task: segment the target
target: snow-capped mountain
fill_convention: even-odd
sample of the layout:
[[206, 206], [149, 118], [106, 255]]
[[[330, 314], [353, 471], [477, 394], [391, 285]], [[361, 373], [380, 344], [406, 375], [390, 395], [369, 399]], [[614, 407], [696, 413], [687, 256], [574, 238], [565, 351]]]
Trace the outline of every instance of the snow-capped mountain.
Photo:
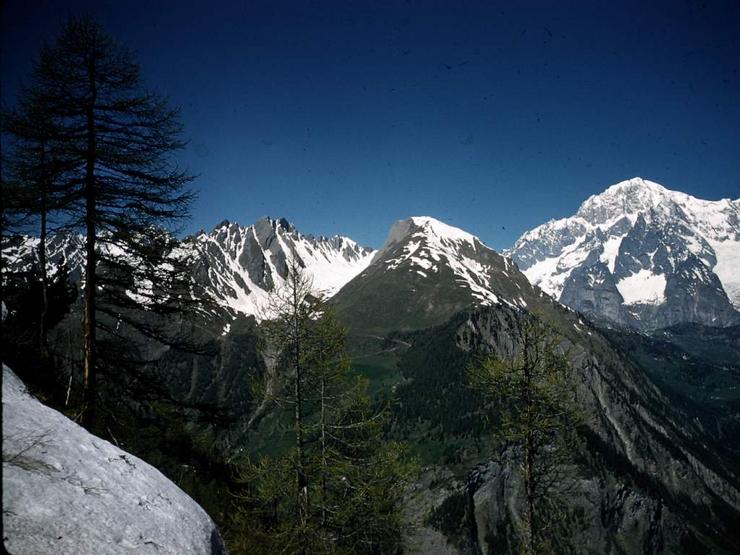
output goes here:
[[429, 217], [413, 217], [394, 224], [382, 249], [375, 254], [370, 265], [340, 290], [332, 301], [337, 307], [340, 316], [355, 329], [376, 330], [396, 329], [400, 330], [417, 329], [445, 321], [456, 312], [470, 307], [503, 304], [518, 308], [526, 308], [533, 295], [538, 295], [512, 262], [494, 251], [473, 235]]
[[682, 322], [694, 322], [722, 326], [740, 322], [740, 200], [706, 201], [675, 191], [641, 178], [634, 178], [617, 184], [586, 200], [574, 216], [548, 222], [522, 235], [508, 253], [531, 281], [563, 304], [596, 318], [645, 329], [663, 327]]
[[[49, 234], [46, 247], [47, 253], [47, 272], [53, 276], [62, 265], [69, 270], [72, 281], [79, 281], [83, 275], [85, 259], [85, 244], [83, 236], [69, 233]], [[3, 265], [8, 273], [20, 273], [39, 265], [39, 256], [38, 249], [40, 241], [38, 237], [30, 236], [14, 236], [7, 239], [2, 248]]]
[[376, 251], [361, 246], [347, 237], [315, 237], [299, 233], [294, 226], [284, 219], [263, 218], [252, 225], [245, 227], [224, 221], [209, 233], [201, 232], [188, 242], [197, 252], [193, 274], [198, 282], [204, 285], [217, 301], [235, 313], [253, 315], [259, 319], [270, 318], [269, 307], [270, 293], [284, 285], [288, 270], [287, 261], [293, 255], [312, 280], [315, 293], [326, 298], [331, 297], [346, 283], [367, 267]]
[[[329, 298], [369, 264], [376, 251], [359, 245], [345, 236], [316, 237], [299, 233], [294, 226], [284, 219], [263, 218], [248, 227], [224, 221], [209, 232], [201, 232], [184, 240], [177, 254], [190, 260], [192, 277], [207, 291], [218, 304], [234, 315], [238, 313], [255, 316], [259, 320], [270, 317], [269, 300], [271, 292], [284, 285], [287, 274], [287, 262], [293, 255], [312, 280], [315, 295]], [[47, 245], [48, 270], [52, 275], [64, 262], [74, 282], [83, 279], [85, 262], [84, 237], [72, 234], [50, 235]], [[13, 237], [3, 247], [3, 257], [9, 271], [19, 272], [38, 264], [38, 237]]]

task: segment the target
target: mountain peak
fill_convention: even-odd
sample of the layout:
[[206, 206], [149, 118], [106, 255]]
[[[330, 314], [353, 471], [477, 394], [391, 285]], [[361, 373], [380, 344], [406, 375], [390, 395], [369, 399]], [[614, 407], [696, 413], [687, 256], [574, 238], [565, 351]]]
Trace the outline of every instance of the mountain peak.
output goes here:
[[638, 176], [622, 181], [611, 186], [606, 189], [604, 193], [613, 192], [625, 192], [637, 190], [647, 190], [659, 193], [666, 193], [670, 191], [656, 182], [654, 182]]
[[740, 281], [736, 270], [740, 265], [740, 202], [726, 199], [715, 201], [698, 199], [686, 193], [670, 190], [657, 183], [637, 177], [610, 186], [600, 194], [589, 197], [574, 216], [551, 221], [522, 235], [509, 253], [531, 281], [571, 308], [628, 325], [645, 328], [666, 326], [685, 321], [696, 321], [711, 325], [728, 325], [737, 322], [740, 316], [731, 306], [740, 307]]
[[376, 253], [368, 267], [342, 288], [333, 301], [338, 308], [338, 315], [347, 319], [355, 329], [378, 332], [391, 322], [395, 329], [411, 330], [441, 324], [457, 312], [479, 306], [504, 305], [519, 310], [538, 302], [540, 292], [533, 289], [525, 277], [514, 264], [494, 251], [473, 235], [429, 216], [417, 216], [395, 222], [391, 229], [384, 247]]
[[479, 239], [473, 235], [458, 228], [454, 227], [434, 218], [427, 216], [417, 216], [402, 220], [397, 221], [392, 227], [383, 248], [385, 249], [404, 240], [408, 237], [415, 237], [424, 238], [435, 243], [464, 242], [475, 246], [476, 242], [480, 243]]
[[601, 193], [589, 197], [579, 208], [577, 215], [593, 223], [603, 223], [618, 216], [635, 214], [649, 210], [658, 206], [672, 195], [672, 191], [655, 182], [644, 179], [640, 177], [635, 177], [618, 183], [611, 186]]

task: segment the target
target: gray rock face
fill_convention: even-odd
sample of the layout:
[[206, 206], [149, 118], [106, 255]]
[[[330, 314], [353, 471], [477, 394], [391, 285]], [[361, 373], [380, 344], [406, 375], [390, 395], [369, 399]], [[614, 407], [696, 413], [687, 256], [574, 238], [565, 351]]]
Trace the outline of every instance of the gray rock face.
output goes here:
[[[739, 483], [735, 465], [708, 446], [702, 427], [675, 407], [639, 368], [617, 352], [595, 329], [578, 320], [578, 316], [551, 302], [543, 302], [535, 308], [556, 325], [569, 345], [575, 373], [579, 403], [590, 416], [576, 465], [562, 468], [562, 475], [570, 482], [567, 496], [570, 516], [562, 521], [563, 552], [617, 553], [646, 553], [685, 552], [689, 546], [711, 552], [730, 552], [736, 537], [735, 527], [740, 517]], [[457, 553], [518, 553], [512, 541], [522, 509], [523, 491], [516, 463], [507, 451], [497, 462], [488, 461], [454, 478], [443, 468], [427, 491], [418, 492], [438, 512], [443, 512], [448, 534], [452, 530], [452, 544]], [[471, 313], [454, 331], [456, 343], [462, 351], [510, 356], [516, 347], [520, 317], [514, 308], [494, 305]], [[418, 533], [419, 542], [434, 536]], [[433, 343], [445, 341], [441, 334]], [[451, 406], [440, 410], [457, 410]]]
[[685, 322], [695, 322], [707, 325], [726, 326], [740, 322], [740, 200], [703, 201], [639, 178], [635, 178], [610, 187], [604, 193], [588, 198], [573, 217], [547, 223], [523, 235], [508, 253], [533, 283], [558, 300], [594, 319], [642, 329], [653, 329]]
[[12, 554], [93, 554], [110, 553], [225, 554], [224, 544], [213, 522], [203, 509], [152, 466], [88, 432], [61, 414], [43, 405], [31, 396], [20, 381], [7, 367], [3, 365], [3, 539], [6, 549]]
[[616, 286], [616, 279], [603, 262], [597, 262], [593, 265], [575, 269], [566, 281], [560, 298], [560, 302], [578, 311], [588, 315], [602, 317], [610, 321], [621, 322], [632, 319], [623, 304], [623, 299]]
[[[687, 526], [658, 498], [654, 498], [609, 476], [600, 479], [573, 476], [569, 498], [574, 503], [570, 510], [577, 515], [578, 524], [568, 530], [570, 535], [565, 543], [577, 553], [650, 553], [681, 552], [681, 542], [687, 533]], [[514, 464], [489, 462], [471, 474], [468, 481], [474, 481], [478, 485], [473, 494], [478, 545], [483, 547], [482, 552], [491, 552], [492, 547], [498, 547], [495, 552], [513, 553], [517, 552], [501, 533], [511, 526], [525, 509], [522, 500], [524, 486]]]

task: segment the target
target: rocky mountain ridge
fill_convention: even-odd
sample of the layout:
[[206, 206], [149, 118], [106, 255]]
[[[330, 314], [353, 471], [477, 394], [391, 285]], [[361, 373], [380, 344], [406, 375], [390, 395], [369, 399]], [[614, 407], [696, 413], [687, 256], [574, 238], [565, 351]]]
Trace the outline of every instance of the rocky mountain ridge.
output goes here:
[[197, 254], [194, 258], [193, 277], [221, 304], [235, 314], [253, 315], [259, 320], [271, 317], [269, 294], [284, 285], [288, 270], [287, 262], [293, 255], [312, 281], [315, 294], [326, 298], [331, 296], [369, 264], [375, 253], [372, 249], [361, 246], [351, 239], [342, 236], [316, 237], [299, 233], [294, 226], [284, 219], [264, 218], [247, 227], [225, 221], [208, 233], [202, 232], [186, 241], [185, 248], [192, 248]]
[[520, 308], [527, 307], [531, 296], [541, 295], [530, 287], [526, 279], [509, 259], [498, 254], [475, 236], [430, 217], [413, 217], [394, 224], [382, 249], [377, 252], [368, 266], [341, 289], [331, 300], [341, 318], [354, 330], [380, 331], [390, 328], [408, 331], [442, 323], [458, 311], [478, 306], [505, 305]]
[[705, 201], [640, 178], [634, 178], [617, 184], [586, 200], [574, 216], [548, 222], [522, 235], [507, 254], [513, 258], [531, 282], [564, 304], [599, 320], [644, 329], [653, 329], [685, 322], [694, 322], [725, 327], [740, 321], [740, 200]]
[[[283, 286], [287, 272], [287, 262], [293, 255], [311, 279], [315, 295], [327, 298], [336, 293], [341, 287], [369, 264], [375, 253], [373, 249], [361, 246], [351, 239], [338, 235], [331, 237], [304, 235], [285, 219], [274, 219], [265, 217], [248, 226], [224, 221], [209, 232], [202, 231], [183, 240], [176, 255], [188, 258], [192, 277], [217, 304], [233, 316], [241, 314], [262, 320], [271, 316], [270, 293]], [[66, 267], [73, 282], [81, 282], [84, 278], [85, 250], [83, 236], [71, 233], [50, 234], [47, 246], [47, 269], [52, 276], [62, 265]], [[24, 272], [38, 264], [38, 237], [16, 236], [8, 240], [3, 249], [4, 262], [9, 272]]]

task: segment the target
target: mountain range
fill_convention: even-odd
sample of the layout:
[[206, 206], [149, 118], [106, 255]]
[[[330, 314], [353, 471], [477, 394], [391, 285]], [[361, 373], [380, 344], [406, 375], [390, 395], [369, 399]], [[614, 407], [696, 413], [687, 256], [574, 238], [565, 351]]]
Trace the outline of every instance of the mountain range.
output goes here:
[[[200, 354], [184, 353], [143, 342], [129, 346], [160, 355], [145, 377], [158, 383], [168, 402], [179, 404], [187, 426], [212, 436], [226, 457], [279, 445], [286, 428], [260, 404], [246, 384], [270, 371], [259, 351], [259, 322], [270, 317], [270, 293], [284, 284], [288, 260], [292, 255], [312, 278], [315, 293], [326, 298], [348, 330], [354, 369], [369, 378], [373, 395], [393, 397], [390, 434], [409, 443], [426, 467], [413, 495], [414, 545], [423, 552], [474, 553], [517, 550], [508, 543], [518, 512], [522, 486], [514, 459], [491, 459], [489, 410], [467, 385], [466, 366], [482, 355], [510, 356], [515, 352], [530, 313], [552, 322], [567, 349], [576, 379], [573, 392], [590, 415], [570, 476], [575, 485], [563, 552], [589, 550], [596, 553], [732, 552], [740, 522], [740, 469], [737, 464], [737, 443], [726, 442], [740, 416], [736, 405], [710, 407], [725, 411], [721, 418], [682, 402], [691, 396], [707, 352], [716, 341], [736, 342], [738, 315], [738, 201], [702, 201], [636, 178], [588, 199], [574, 217], [548, 223], [522, 236], [511, 251], [500, 255], [475, 236], [426, 216], [397, 221], [379, 251], [363, 247], [345, 237], [304, 236], [285, 220], [264, 219], [246, 227], [227, 222], [185, 239], [182, 246], [192, 258], [192, 276], [224, 309], [212, 328], [192, 326], [214, 349]], [[81, 275], [80, 237], [54, 237], [51, 242], [51, 265], [67, 264], [73, 277]], [[737, 387], [734, 346], [711, 364], [710, 387]], [[3, 249], [11, 268], [17, 270], [33, 264], [34, 239], [20, 238]], [[109, 376], [117, 403], [151, 417], [140, 396], [125, 394], [125, 378]], [[651, 337], [644, 331], [684, 322], [694, 323]], [[720, 333], [709, 332], [703, 324], [728, 327]], [[60, 349], [74, 349], [64, 333]], [[182, 462], [173, 458], [167, 464], [180, 469]]]
[[640, 178], [634, 178], [609, 187], [602, 193], [588, 198], [580, 207], [574, 216], [548, 222], [523, 234], [506, 254], [512, 257], [531, 282], [567, 306], [603, 322], [644, 329], [654, 329], [687, 322], [726, 327], [740, 321], [740, 200], [705, 201], [680, 192], [671, 191], [656, 183]]
[[[368, 298], [388, 289], [383, 283], [402, 275], [405, 290], [398, 295], [422, 298], [431, 287], [448, 291], [441, 303], [458, 308], [502, 303], [526, 307], [522, 284], [510, 279], [512, 260], [532, 284], [565, 305], [603, 324], [650, 330], [690, 322], [713, 326], [728, 326], [740, 323], [740, 200], [705, 201], [667, 188], [637, 177], [612, 186], [584, 201], [574, 216], [548, 222], [522, 235], [510, 250], [498, 254], [473, 235], [429, 217], [414, 217], [395, 223], [381, 249], [365, 248], [346, 236], [318, 237], [302, 234], [285, 219], [264, 218], [247, 227], [224, 221], [209, 232], [203, 231], [184, 240], [183, 248], [192, 255], [192, 275], [231, 317], [237, 314], [254, 315], [259, 321], [270, 317], [269, 294], [284, 285], [288, 258], [294, 255], [311, 279], [317, 296], [328, 298], [338, 295], [336, 305], [347, 304], [341, 299], [363, 293]], [[54, 236], [48, 241], [51, 270], [65, 261], [75, 279], [81, 278], [84, 253], [81, 237], [72, 235]], [[28, 237], [3, 249], [10, 271], [25, 267], [33, 258], [38, 239]], [[449, 312], [438, 305], [427, 305], [423, 313], [404, 316], [406, 328], [440, 321], [436, 315]], [[376, 315], [362, 314], [363, 325], [371, 329], [381, 312], [378, 307]], [[419, 303], [400, 303], [378, 295], [397, 309]]]

